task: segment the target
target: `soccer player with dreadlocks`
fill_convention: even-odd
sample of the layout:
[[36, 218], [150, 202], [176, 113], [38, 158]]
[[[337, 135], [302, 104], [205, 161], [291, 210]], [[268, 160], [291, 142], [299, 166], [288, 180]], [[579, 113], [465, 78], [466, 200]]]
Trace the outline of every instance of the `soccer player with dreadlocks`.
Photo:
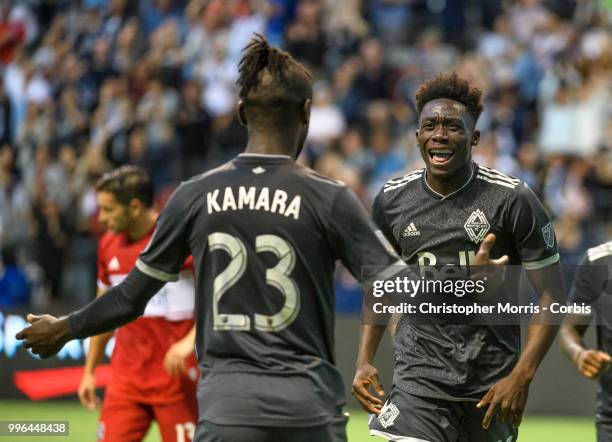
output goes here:
[[362, 271], [363, 266], [389, 266], [401, 260], [375, 228], [357, 198], [345, 185], [319, 175], [295, 162], [307, 135], [313, 86], [308, 72], [288, 54], [270, 45], [260, 36], [246, 47], [239, 68], [240, 101], [237, 108], [240, 120], [248, 128], [248, 143], [244, 153], [218, 168], [190, 179], [179, 187], [160, 216], [152, 240], [125, 281], [79, 311], [59, 320], [49, 315], [28, 318], [32, 325], [17, 335], [27, 347], [44, 357], [54, 354], [69, 340], [98, 334], [124, 324], [141, 314], [149, 298], [166, 282], [175, 280], [187, 255], [193, 255], [196, 273], [196, 346], [201, 372], [198, 390], [199, 420], [194, 440], [201, 442], [344, 441], [346, 420], [342, 413], [345, 397], [342, 379], [334, 364], [334, 307], [333, 276], [335, 260], [340, 259], [356, 277], [364, 280], [375, 276]]
[[[557, 246], [550, 220], [534, 193], [519, 179], [476, 163], [472, 159], [472, 148], [478, 144], [480, 135], [475, 125], [482, 110], [481, 92], [453, 73], [436, 77], [423, 84], [416, 93], [418, 116], [417, 142], [426, 167], [388, 182], [376, 198], [373, 211], [375, 221], [406, 263], [421, 267], [447, 265], [467, 267], [481, 264], [522, 266], [539, 297], [543, 312], [554, 302], [565, 303]], [[385, 326], [362, 325], [362, 337], [353, 392], [364, 408], [377, 415], [370, 420], [371, 433], [394, 441], [435, 442], [512, 442], [516, 440], [531, 380], [554, 338], [558, 328], [544, 314], [535, 317], [529, 327], [525, 348], [521, 351], [520, 328], [518, 323], [503, 325], [468, 325], [453, 323], [418, 325], [405, 314], [399, 321], [395, 336], [395, 365], [392, 389], [383, 407], [381, 397], [384, 392], [378, 381], [378, 373], [372, 362]], [[486, 295], [496, 299], [505, 292], [511, 296], [517, 291], [507, 288], [518, 283], [518, 277], [508, 277], [502, 289]], [[376, 394], [369, 393], [369, 387], [373, 387]]]

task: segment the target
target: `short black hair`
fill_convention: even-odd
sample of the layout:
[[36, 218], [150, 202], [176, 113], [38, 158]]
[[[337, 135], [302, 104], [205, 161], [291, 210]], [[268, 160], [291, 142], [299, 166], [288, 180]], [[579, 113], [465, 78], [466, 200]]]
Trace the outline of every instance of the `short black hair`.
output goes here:
[[471, 86], [466, 80], [459, 77], [455, 72], [445, 74], [439, 75], [423, 83], [418, 89], [415, 96], [418, 114], [420, 114], [427, 103], [434, 100], [443, 98], [455, 100], [463, 104], [466, 108], [469, 114], [477, 121], [483, 109], [482, 100], [482, 90]]
[[244, 54], [239, 64], [239, 77], [237, 81], [239, 88], [239, 95], [248, 114], [247, 121], [254, 119], [264, 119], [269, 123], [283, 124], [290, 118], [294, 118], [305, 101], [312, 98], [312, 77], [306, 68], [288, 53], [276, 47], [270, 45], [262, 35], [255, 34], [254, 39], [242, 50]]
[[131, 165], [124, 165], [105, 174], [100, 178], [96, 184], [95, 188], [97, 192], [111, 192], [122, 205], [127, 205], [134, 199], [140, 200], [148, 208], [152, 207], [154, 199], [154, 194], [152, 182], [148, 173], [143, 169], [139, 167]]

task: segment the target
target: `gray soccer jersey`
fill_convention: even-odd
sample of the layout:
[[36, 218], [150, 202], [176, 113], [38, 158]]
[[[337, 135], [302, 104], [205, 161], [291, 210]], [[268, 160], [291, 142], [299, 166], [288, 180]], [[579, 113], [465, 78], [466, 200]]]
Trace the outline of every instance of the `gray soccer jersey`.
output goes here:
[[200, 418], [220, 425], [275, 426], [312, 426], [327, 423], [345, 402], [342, 379], [334, 365], [334, 304], [333, 276], [335, 261], [339, 258], [355, 277], [362, 281], [374, 275], [362, 274], [362, 267], [396, 264], [400, 258], [374, 233], [375, 226], [353, 193], [341, 183], [325, 178], [285, 156], [243, 154], [224, 165], [182, 184], [173, 195], [161, 215], [151, 242], [137, 263], [139, 269], [150, 276], [167, 281], [176, 279], [185, 258], [190, 254], [194, 256], [196, 274], [197, 348], [202, 374], [199, 390]]
[[[612, 240], [588, 250], [585, 257], [577, 268], [573, 285], [570, 294], [570, 301], [579, 304], [584, 303], [593, 307], [593, 318], [596, 325], [597, 337], [597, 349], [612, 355]], [[612, 423], [612, 370], [607, 370], [600, 376], [597, 401], [597, 421]]]
[[[431, 189], [426, 182], [426, 170], [419, 170], [402, 177], [388, 181], [374, 202], [374, 219], [406, 263], [421, 266], [451, 264], [469, 265], [473, 260], [483, 238], [489, 233], [495, 233], [497, 238], [491, 253], [492, 259], [508, 254], [511, 264], [522, 264], [525, 269], [537, 269], [557, 262], [559, 257], [550, 220], [534, 193], [519, 179], [473, 163], [472, 176], [465, 185], [450, 195], [442, 196]], [[520, 350], [520, 331], [519, 326], [413, 325], [405, 315], [399, 322], [395, 340], [396, 360], [394, 382], [397, 387], [416, 395], [449, 399], [478, 399], [495, 382], [509, 373], [517, 361]]]

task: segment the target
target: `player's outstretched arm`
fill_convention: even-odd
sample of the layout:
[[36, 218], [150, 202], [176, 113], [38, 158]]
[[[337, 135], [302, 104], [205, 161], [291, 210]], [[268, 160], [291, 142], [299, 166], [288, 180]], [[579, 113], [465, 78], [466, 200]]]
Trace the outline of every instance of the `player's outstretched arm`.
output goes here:
[[528, 395], [528, 389], [538, 367], [551, 345], [557, 333], [559, 326], [553, 324], [552, 314], [549, 307], [554, 302], [565, 304], [566, 300], [560, 263], [556, 263], [540, 269], [527, 271], [528, 278], [533, 288], [539, 296], [540, 313], [533, 316], [529, 326], [527, 339], [525, 347], [516, 365], [510, 374], [493, 385], [476, 406], [480, 408], [488, 407], [483, 420], [483, 427], [487, 429], [495, 413], [500, 420], [513, 423], [517, 428], [520, 424]]
[[165, 283], [149, 276], [134, 268], [128, 275], [123, 282], [109, 290], [105, 295], [96, 299], [78, 311], [59, 319], [49, 315], [36, 316], [31, 314], [27, 316], [27, 321], [32, 325], [16, 333], [16, 338], [23, 341], [24, 347], [44, 358], [54, 355], [70, 340], [78, 338], [84, 338], [113, 330], [135, 319], [142, 314], [149, 299], [162, 288]]
[[[352, 394], [358, 401], [364, 410], [375, 414], [379, 414], [382, 406], [381, 398], [385, 395], [383, 387], [379, 381], [378, 371], [372, 363], [387, 325], [375, 325], [363, 324], [361, 327], [360, 342], [356, 366], [356, 372], [352, 387]], [[370, 386], [378, 396], [377, 398], [370, 390]]]

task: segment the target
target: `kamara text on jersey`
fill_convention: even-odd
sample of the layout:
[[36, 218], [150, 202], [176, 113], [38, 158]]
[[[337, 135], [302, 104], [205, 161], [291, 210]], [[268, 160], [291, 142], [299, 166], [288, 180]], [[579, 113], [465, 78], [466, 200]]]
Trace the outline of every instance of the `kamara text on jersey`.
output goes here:
[[224, 212], [230, 210], [236, 211], [245, 209], [254, 210], [262, 210], [297, 219], [299, 219], [301, 201], [301, 196], [297, 195], [293, 197], [290, 201], [287, 192], [279, 189], [271, 190], [267, 187], [257, 188], [253, 186], [247, 188], [244, 186], [240, 186], [236, 195], [231, 187], [227, 187], [222, 191], [218, 189], [208, 192], [206, 197], [207, 207], [207, 213], [211, 214], [215, 212]]

